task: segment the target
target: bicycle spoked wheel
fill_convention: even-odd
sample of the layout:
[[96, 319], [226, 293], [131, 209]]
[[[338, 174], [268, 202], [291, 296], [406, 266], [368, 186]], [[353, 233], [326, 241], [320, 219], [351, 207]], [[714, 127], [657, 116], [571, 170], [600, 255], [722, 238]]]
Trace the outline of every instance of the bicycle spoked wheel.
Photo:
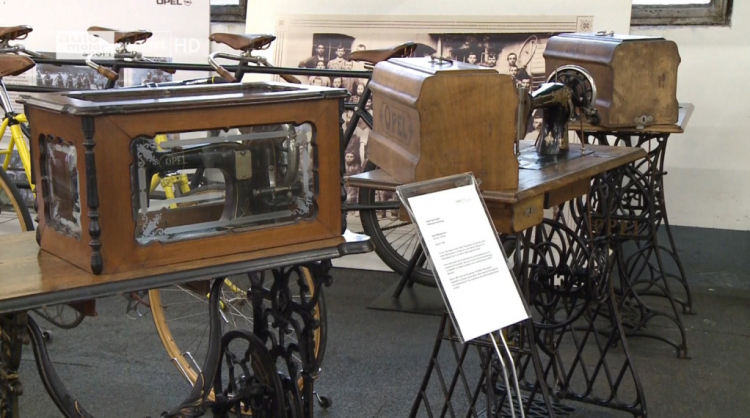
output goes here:
[[[149, 290], [149, 300], [154, 321], [160, 338], [171, 360], [190, 383], [194, 384], [197, 374], [205, 358], [208, 347], [208, 287], [205, 283], [178, 285], [163, 289]], [[254, 320], [251, 301], [247, 298], [247, 291], [250, 287], [250, 281], [247, 274], [226, 278], [221, 292], [222, 334], [234, 329], [253, 331]], [[314, 351], [318, 366], [322, 363], [327, 333], [326, 312], [324, 299], [321, 293], [313, 316], [320, 325], [313, 334], [315, 344]], [[299, 268], [300, 278], [293, 273], [289, 281], [293, 295], [305, 294], [307, 299], [314, 288], [312, 275], [307, 268]], [[285, 340], [293, 339], [294, 335], [284, 335]], [[279, 370], [285, 370], [280, 363]], [[300, 359], [295, 357], [295, 361], [300, 363]], [[297, 385], [302, 386], [301, 378]], [[213, 392], [209, 397], [213, 399]]]
[[24, 203], [20, 192], [13, 181], [5, 171], [0, 168], [0, 227], [3, 233], [14, 233], [30, 231], [34, 230], [32, 219], [28, 209]]
[[[359, 204], [366, 205], [384, 204], [384, 210], [360, 210], [360, 218], [364, 232], [371, 238], [377, 254], [383, 261], [387, 265], [398, 274], [403, 274], [406, 270], [412, 256], [420, 244], [420, 240], [414, 225], [402, 215], [395, 192], [364, 188], [359, 189]], [[433, 287], [437, 286], [427, 258], [423, 255], [411, 274], [413, 281], [419, 284]], [[369, 165], [366, 170], [373, 169]]]
[[526, 39], [519, 51], [517, 58], [517, 64], [519, 68], [525, 68], [529, 65], [537, 50], [539, 43], [538, 39], [536, 35], [532, 35]]
[[[5, 234], [18, 233], [30, 231], [34, 231], [34, 224], [30, 213], [23, 201], [22, 195], [13, 181], [5, 171], [0, 168], [0, 231]], [[44, 307], [34, 310], [38, 315], [59, 328], [68, 329], [79, 325], [84, 318], [83, 314], [69, 305], [55, 305]]]

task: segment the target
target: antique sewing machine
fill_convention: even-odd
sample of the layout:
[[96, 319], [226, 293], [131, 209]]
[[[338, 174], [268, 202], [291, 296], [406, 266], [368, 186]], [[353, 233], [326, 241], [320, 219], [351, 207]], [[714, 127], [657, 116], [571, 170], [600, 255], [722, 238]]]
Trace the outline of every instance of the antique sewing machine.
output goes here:
[[248, 253], [307, 242], [311, 248], [342, 243], [339, 156], [340, 131], [338, 123], [346, 91], [275, 83], [252, 83], [223, 85], [133, 89], [95, 92], [64, 92], [24, 98], [25, 111], [31, 121], [34, 169], [39, 216], [38, 239], [41, 248], [93, 273], [114, 273], [239, 253]]
[[[582, 119], [597, 122], [595, 83], [586, 70], [574, 65], [566, 65], [552, 72], [546, 83], [533, 92], [516, 85], [510, 76], [499, 74], [494, 70], [438, 58], [403, 58], [377, 64], [370, 85], [375, 113], [374, 127], [369, 139], [370, 159], [395, 179], [404, 183], [425, 180], [472, 170], [481, 181], [483, 190], [503, 190], [517, 188], [519, 163], [521, 168], [538, 168], [561, 160], [580, 157], [584, 151], [569, 152], [568, 130], [570, 122]], [[534, 109], [544, 109], [544, 119], [535, 148], [522, 150], [517, 140], [525, 135], [528, 119]]]
[[560, 68], [572, 65], [583, 69], [596, 84], [595, 97], [591, 104], [597, 111], [596, 125], [606, 128], [632, 128], [654, 125], [669, 125], [677, 122], [679, 110], [676, 92], [678, 69], [681, 60], [676, 43], [660, 37], [617, 34], [610, 32], [592, 33], [565, 33], [550, 38], [544, 52], [546, 72], [551, 75]]
[[[417, 181], [470, 171], [482, 180], [482, 189], [503, 190], [517, 185], [517, 167], [535, 169], [585, 155], [586, 150], [569, 148], [568, 131], [583, 123], [610, 128], [635, 127], [676, 123], [678, 114], [676, 91], [677, 68], [681, 60], [675, 43], [662, 38], [601, 33], [573, 33], [551, 37], [545, 49], [547, 82], [532, 92], [521, 86], [514, 88], [512, 78], [492, 70], [438, 58], [415, 58], [393, 59], [376, 66], [370, 86], [376, 111], [375, 124], [370, 141], [371, 160], [400, 182]], [[515, 147], [520, 163], [510, 161], [509, 137], [519, 139], [525, 136], [528, 119], [535, 108], [543, 110], [543, 121], [534, 150]]]
[[556, 163], [563, 159], [576, 158], [586, 154], [586, 150], [571, 150], [568, 136], [571, 123], [585, 119], [593, 124], [599, 124], [598, 114], [594, 104], [596, 100], [596, 86], [592, 78], [585, 69], [574, 65], [568, 65], [555, 69], [548, 77], [547, 81], [534, 91], [529, 93], [528, 88], [522, 86], [516, 87], [520, 99], [517, 122], [517, 131], [519, 139], [525, 134], [528, 120], [534, 110], [543, 110], [543, 118], [536, 141], [536, 146], [522, 151], [519, 146], [516, 147], [521, 168], [533, 169]]
[[[590, 335], [576, 341], [575, 356], [592, 349], [590, 334], [609, 333], [610, 341], [624, 341], [617, 326], [598, 327], [593, 323], [583, 324], [591, 318], [566, 309], [584, 299], [587, 308], [601, 302], [611, 312], [617, 309], [606, 276], [606, 259], [594, 269], [591, 261], [607, 251], [600, 247], [607, 240], [598, 240], [596, 244], [584, 241], [567, 225], [557, 220], [545, 218], [545, 210], [567, 204], [578, 209], [581, 196], [595, 194], [592, 201], [603, 201], [610, 187], [592, 188], [592, 180], [607, 172], [619, 173], [622, 167], [644, 156], [644, 150], [618, 147], [588, 146], [584, 149], [568, 144], [568, 130], [581, 120], [597, 122], [597, 84], [588, 71], [572, 64], [558, 67], [546, 77], [546, 82], [534, 91], [516, 87], [512, 76], [448, 60], [427, 58], [391, 59], [375, 67], [370, 85], [373, 94], [374, 126], [369, 138], [370, 158], [381, 169], [349, 177], [346, 184], [356, 187], [396, 188], [399, 184], [417, 182], [428, 187], [433, 179], [470, 171], [481, 181], [480, 188], [485, 205], [497, 231], [515, 239], [515, 268], [529, 304], [538, 315], [534, 321], [556, 333], [552, 340], [560, 341], [557, 336], [579, 331], [578, 325]], [[418, 286], [406, 287], [412, 272], [408, 267], [396, 285], [372, 304], [378, 309], [418, 311], [428, 305], [429, 295]], [[549, 374], [541, 378], [573, 392], [578, 383], [587, 388], [601, 384], [601, 376], [577, 360], [561, 352], [550, 356], [582, 377], [583, 383]], [[535, 108], [545, 111], [536, 142], [524, 140], [528, 118]], [[417, 248], [407, 259], [410, 269], [421, 264], [426, 255]], [[576, 394], [577, 400], [596, 402], [595, 397], [588, 393]], [[639, 409], [615, 401], [604, 402], [608, 407]], [[529, 343], [540, 345], [548, 352], [556, 349], [540, 339]], [[596, 362], [607, 363], [609, 354], [602, 351]], [[590, 296], [607, 292], [611, 296], [595, 300]], [[540, 366], [535, 370], [553, 370], [555, 365]], [[583, 288], [595, 290], [585, 295], [578, 293]], [[575, 250], [566, 244], [579, 240]], [[550, 293], [560, 298], [550, 304]], [[617, 174], [601, 181], [615, 181]], [[445, 309], [438, 295], [438, 309]], [[626, 379], [638, 379], [633, 371]], [[429, 367], [425, 383], [433, 369]], [[574, 278], [572, 271], [582, 272]]]

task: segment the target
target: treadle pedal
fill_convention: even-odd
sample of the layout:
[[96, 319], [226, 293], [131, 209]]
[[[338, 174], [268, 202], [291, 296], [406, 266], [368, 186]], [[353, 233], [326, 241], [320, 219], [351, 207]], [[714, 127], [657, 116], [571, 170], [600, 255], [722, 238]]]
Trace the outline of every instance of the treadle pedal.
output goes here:
[[[578, 409], [568, 405], [563, 404], [556, 402], [552, 402], [552, 408], [553, 412], [557, 418], [573, 418], [577, 416]], [[526, 415], [527, 418], [547, 418], [548, 416], [546, 405], [542, 399], [534, 399], [531, 403], [530, 409]], [[511, 411], [506, 398], [504, 398], [503, 404], [497, 416], [504, 418], [511, 418], [512, 416]], [[478, 418], [489, 418], [486, 409], [478, 411]], [[514, 408], [519, 412], [519, 407], [517, 401], [517, 397], [513, 397]], [[527, 405], [529, 400], [527, 395], [523, 395], [522, 397], [524, 405]], [[501, 395], [496, 395], [496, 399], [500, 399]]]
[[332, 400], [331, 398], [327, 396], [323, 396], [319, 395], [319, 393], [313, 390], [313, 394], [316, 398], [320, 407], [324, 409], [328, 409], [332, 404]]

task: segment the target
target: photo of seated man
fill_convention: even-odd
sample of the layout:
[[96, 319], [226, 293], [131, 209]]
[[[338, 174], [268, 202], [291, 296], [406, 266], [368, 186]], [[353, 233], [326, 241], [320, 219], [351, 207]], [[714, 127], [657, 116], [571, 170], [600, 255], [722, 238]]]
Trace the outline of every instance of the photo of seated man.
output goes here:
[[324, 44], [318, 44], [315, 48], [313, 55], [304, 60], [300, 61], [298, 67], [301, 68], [316, 68], [319, 62], [323, 62], [324, 69], [328, 61], [326, 57], [326, 49]]

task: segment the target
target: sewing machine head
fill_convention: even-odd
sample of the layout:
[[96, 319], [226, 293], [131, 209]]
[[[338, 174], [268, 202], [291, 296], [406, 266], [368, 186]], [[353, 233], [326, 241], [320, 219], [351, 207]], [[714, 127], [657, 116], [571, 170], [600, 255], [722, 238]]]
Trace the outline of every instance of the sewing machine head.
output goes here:
[[557, 155], [567, 152], [569, 148], [568, 130], [570, 122], [586, 120], [593, 125], [598, 125], [598, 116], [595, 106], [597, 94], [596, 86], [593, 79], [584, 68], [573, 65], [567, 65], [556, 69], [548, 77], [547, 82], [531, 93], [523, 86], [517, 89], [520, 99], [517, 130], [520, 136], [524, 132], [527, 122], [533, 111], [539, 109], [543, 109], [543, 120], [536, 143], [537, 153], [544, 155]]
[[676, 123], [679, 108], [676, 96], [677, 74], [680, 58], [676, 43], [660, 37], [640, 36], [600, 32], [596, 33], [571, 33], [554, 36], [549, 39], [543, 54], [547, 73], [552, 75], [558, 69], [573, 65], [585, 71], [596, 84], [596, 99], [591, 102], [597, 111], [598, 125], [605, 128], [631, 128]]

